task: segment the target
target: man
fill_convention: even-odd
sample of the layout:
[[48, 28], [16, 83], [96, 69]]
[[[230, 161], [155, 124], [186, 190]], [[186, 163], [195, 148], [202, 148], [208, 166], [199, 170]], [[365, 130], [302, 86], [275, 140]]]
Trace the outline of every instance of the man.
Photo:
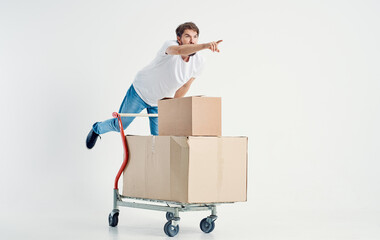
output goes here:
[[[198, 44], [199, 29], [193, 22], [187, 22], [177, 27], [176, 31], [177, 41], [173, 40], [165, 42], [155, 58], [150, 64], [138, 72], [119, 109], [119, 113], [139, 113], [145, 108], [149, 114], [158, 113], [157, 102], [162, 98], [174, 95], [174, 98], [179, 98], [185, 96], [194, 80], [200, 74], [204, 62], [202, 56], [195, 53], [205, 49], [209, 49], [213, 52], [219, 52], [218, 45], [223, 40], [202, 44]], [[120, 131], [117, 118], [113, 118], [102, 122], [96, 122], [87, 136], [86, 143], [87, 148], [91, 149], [95, 144], [99, 135], [112, 131]], [[149, 117], [151, 135], [158, 135], [158, 121], [157, 117]], [[134, 119], [134, 117], [122, 117], [123, 128], [127, 128]]]

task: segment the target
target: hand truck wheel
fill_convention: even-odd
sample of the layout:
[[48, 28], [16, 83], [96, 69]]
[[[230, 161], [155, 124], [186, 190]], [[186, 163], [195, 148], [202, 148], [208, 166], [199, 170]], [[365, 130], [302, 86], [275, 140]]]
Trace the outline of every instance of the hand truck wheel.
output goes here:
[[215, 227], [215, 225], [214, 221], [210, 218], [205, 218], [201, 220], [200, 225], [201, 230], [206, 233], [209, 233], [213, 231]]
[[167, 212], [166, 215], [166, 219], [169, 221], [173, 219], [174, 218], [174, 214], [171, 212]]
[[179, 225], [173, 226], [175, 225], [172, 225], [171, 221], [168, 221], [164, 226], [164, 230], [165, 234], [169, 236], [169, 237], [173, 237], [178, 234], [179, 230]]
[[117, 226], [118, 222], [118, 220], [119, 212], [112, 213], [112, 211], [109, 215], [108, 219], [109, 223], [109, 226], [113, 227]]

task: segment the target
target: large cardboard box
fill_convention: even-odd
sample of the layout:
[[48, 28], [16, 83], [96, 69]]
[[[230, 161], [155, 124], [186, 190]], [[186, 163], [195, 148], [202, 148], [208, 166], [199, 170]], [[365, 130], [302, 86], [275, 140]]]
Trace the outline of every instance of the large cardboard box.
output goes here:
[[207, 203], [247, 201], [247, 137], [194, 137], [158, 136], [127, 136], [129, 155], [129, 160], [123, 175], [123, 195], [131, 197], [161, 200], [172, 201], [184, 203]]
[[211, 97], [193, 96], [189, 97], [170, 99], [163, 99], [158, 102], [158, 112], [159, 116], [158, 120], [159, 130], [159, 135], [164, 136], [222, 136], [221, 117], [221, 97]]

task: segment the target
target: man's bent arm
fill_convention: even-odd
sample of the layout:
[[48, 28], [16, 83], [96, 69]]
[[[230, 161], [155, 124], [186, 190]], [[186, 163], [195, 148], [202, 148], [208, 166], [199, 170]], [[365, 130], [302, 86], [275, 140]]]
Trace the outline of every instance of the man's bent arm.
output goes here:
[[174, 98], [180, 98], [185, 96], [185, 95], [188, 91], [189, 90], [192, 83], [195, 79], [196, 78], [192, 78], [180, 88], [177, 90], [174, 96]]

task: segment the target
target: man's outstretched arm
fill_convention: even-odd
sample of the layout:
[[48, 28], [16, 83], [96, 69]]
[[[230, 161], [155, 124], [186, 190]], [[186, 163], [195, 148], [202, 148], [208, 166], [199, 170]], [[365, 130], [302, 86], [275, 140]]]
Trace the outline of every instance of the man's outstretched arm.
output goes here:
[[167, 48], [166, 53], [166, 54], [173, 55], [181, 55], [185, 56], [190, 55], [194, 53], [205, 49], [209, 49], [214, 52], [219, 52], [218, 45], [219, 43], [223, 41], [224, 40], [218, 40], [220, 41], [207, 43], [201, 44], [188, 44], [176, 46], [171, 46]]

